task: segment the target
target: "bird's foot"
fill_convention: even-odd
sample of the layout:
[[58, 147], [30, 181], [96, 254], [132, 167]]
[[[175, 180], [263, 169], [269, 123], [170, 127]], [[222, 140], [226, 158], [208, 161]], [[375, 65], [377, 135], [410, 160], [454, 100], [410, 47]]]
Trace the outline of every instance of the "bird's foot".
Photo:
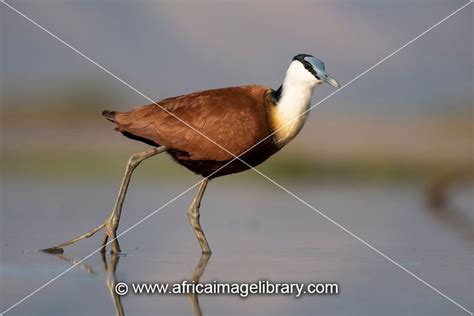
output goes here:
[[40, 251], [48, 253], [58, 254], [62, 254], [64, 251], [64, 247], [68, 246], [77, 242], [83, 239], [89, 238], [91, 237], [100, 230], [105, 227], [105, 222], [100, 225], [83, 234], [65, 242], [54, 246], [52, 247], [40, 250]]
[[[109, 217], [105, 222], [105, 234], [102, 243], [102, 247], [101, 251], [105, 253], [107, 244], [111, 243], [111, 251], [110, 249], [111, 254], [118, 254], [122, 252], [118, 241], [116, 233], [118, 228], [118, 221], [113, 221], [113, 217]], [[110, 239], [109, 243], [107, 241]]]
[[61, 247], [54, 246], [56, 247], [41, 249], [38, 251], [50, 254], [62, 254], [64, 253], [64, 249]]

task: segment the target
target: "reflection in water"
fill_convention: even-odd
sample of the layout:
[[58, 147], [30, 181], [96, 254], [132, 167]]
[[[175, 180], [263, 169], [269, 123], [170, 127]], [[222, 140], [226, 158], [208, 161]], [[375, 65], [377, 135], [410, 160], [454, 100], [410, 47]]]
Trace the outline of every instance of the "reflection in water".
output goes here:
[[[110, 263], [108, 262], [106, 253], [102, 251], [100, 253], [101, 259], [106, 275], [106, 285], [108, 289], [112, 299], [117, 316], [125, 316], [122, 303], [121, 298], [115, 291], [115, 287], [117, 283], [116, 272], [117, 266], [120, 258], [121, 257], [115, 254], [110, 254]], [[51, 252], [46, 250], [42, 252], [44, 252], [55, 256], [68, 263], [68, 264], [75, 265], [85, 272], [86, 272], [92, 275], [97, 276], [97, 274], [92, 267], [88, 264], [84, 262], [77, 264], [79, 261], [75, 259], [69, 257], [60, 252]]]
[[[200, 280], [204, 272], [209, 260], [210, 256], [210, 254], [202, 254], [197, 266], [195, 268], [191, 281], [193, 281], [196, 285]], [[193, 311], [195, 316], [202, 316], [202, 312], [200, 306], [198, 296], [198, 295], [194, 293], [188, 295], [189, 300], [192, 306]]]
[[101, 257], [105, 272], [107, 273], [107, 277], [106, 284], [113, 301], [115, 310], [117, 316], [121, 316], [125, 315], [124, 313], [123, 306], [121, 300], [121, 296], [118, 295], [115, 290], [115, 287], [117, 283], [116, 276], [116, 270], [119, 260], [120, 256], [114, 254], [110, 254], [110, 266], [107, 261], [106, 254], [103, 250], [101, 253]]
[[474, 181], [474, 169], [471, 167], [464, 169], [460, 169], [442, 174], [431, 181], [427, 187], [426, 194], [426, 198], [427, 210], [438, 220], [455, 231], [461, 234], [462, 236], [469, 244], [474, 245], [474, 223], [471, 217], [465, 213], [451, 205], [448, 194], [452, 187], [460, 185], [468, 185]]
[[[71, 265], [76, 265], [79, 261], [72, 258], [68, 257], [61, 253], [50, 253], [52, 254]], [[79, 264], [78, 263], [77, 267], [86, 272], [93, 275], [97, 275], [96, 274], [95, 270], [88, 264], [83, 262]], [[44, 251], [42, 252], [49, 253], [51, 252]]]
[[[110, 262], [107, 259], [107, 253], [102, 251], [101, 254], [101, 258], [106, 276], [106, 284], [113, 302], [115, 312], [117, 316], [125, 316], [121, 296], [116, 293], [115, 288], [117, 283], [116, 272], [120, 256], [113, 253], [109, 254]], [[194, 270], [191, 281], [197, 284], [200, 280], [210, 259], [211, 254], [202, 254], [198, 263]], [[194, 293], [187, 295], [193, 310], [193, 314], [196, 316], [201, 316], [203, 315], [200, 307], [198, 295]], [[76, 265], [79, 261], [72, 258], [68, 257], [61, 253], [57, 253], [45, 252], [57, 257], [71, 265]], [[89, 264], [83, 262], [77, 265], [80, 269], [92, 275], [98, 275]]]

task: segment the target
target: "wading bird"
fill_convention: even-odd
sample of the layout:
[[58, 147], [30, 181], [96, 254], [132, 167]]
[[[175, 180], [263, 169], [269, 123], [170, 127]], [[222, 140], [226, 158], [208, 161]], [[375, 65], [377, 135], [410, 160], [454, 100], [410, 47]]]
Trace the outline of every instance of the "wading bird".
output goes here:
[[114, 209], [104, 223], [80, 236], [46, 250], [56, 252], [63, 252], [63, 247], [92, 236], [98, 231], [105, 227], [105, 234], [102, 244], [104, 251], [108, 239], [111, 238], [111, 253], [121, 252], [116, 236], [124, 200], [133, 170], [144, 160], [166, 151], [177, 162], [191, 171], [204, 177], [188, 211], [188, 216], [203, 253], [212, 253], [200, 224], [200, 204], [207, 185], [210, 179], [247, 170], [263, 162], [282, 148], [299, 133], [306, 121], [313, 91], [316, 86], [325, 82], [337, 88], [340, 84], [326, 72], [324, 63], [311, 55], [299, 54], [294, 57], [289, 66], [282, 85], [276, 90], [260, 85], [250, 85], [203, 91], [166, 99], [159, 102], [139, 107], [127, 112], [104, 111], [102, 116], [116, 124], [116, 130], [131, 139], [143, 142], [154, 148], [134, 154], [129, 158]]

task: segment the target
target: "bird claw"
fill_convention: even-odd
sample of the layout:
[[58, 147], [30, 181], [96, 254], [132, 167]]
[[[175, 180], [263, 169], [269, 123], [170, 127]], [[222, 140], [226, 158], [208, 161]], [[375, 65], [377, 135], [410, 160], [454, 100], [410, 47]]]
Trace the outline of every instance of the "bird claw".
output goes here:
[[62, 254], [64, 253], [64, 249], [60, 247], [53, 247], [49, 248], [41, 249], [38, 251], [50, 254]]

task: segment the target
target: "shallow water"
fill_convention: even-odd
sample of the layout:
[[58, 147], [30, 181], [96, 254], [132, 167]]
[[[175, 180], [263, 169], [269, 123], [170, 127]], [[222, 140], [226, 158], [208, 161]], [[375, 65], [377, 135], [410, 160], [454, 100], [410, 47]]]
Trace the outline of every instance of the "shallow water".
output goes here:
[[[200, 295], [198, 305], [186, 296], [128, 295], [115, 302], [107, 287], [107, 281], [179, 281], [191, 278], [201, 257], [198, 244], [187, 221], [186, 210], [195, 191], [189, 192], [120, 238], [122, 249], [127, 255], [120, 256], [114, 274], [109, 254], [106, 272], [98, 252], [11, 310], [7, 315], [113, 315], [120, 304], [126, 315], [206, 315], [466, 315], [464, 311], [314, 211], [271, 184], [235, 183], [230, 179], [212, 181], [205, 195], [201, 210], [201, 223], [214, 252], [207, 263], [200, 281], [255, 281], [260, 280], [314, 282], [325, 281], [338, 282], [341, 294], [330, 296], [304, 296], [298, 299], [290, 296], [251, 296], [245, 299], [234, 296]], [[472, 189], [459, 188], [452, 192], [451, 206], [443, 216], [426, 208], [420, 184], [381, 185], [355, 184], [300, 185], [288, 184], [288, 188], [312, 205], [468, 309], [473, 310], [473, 241], [469, 231], [474, 219], [472, 207]], [[102, 233], [67, 249], [64, 258], [35, 251], [79, 234], [101, 222], [108, 213], [115, 197], [116, 183], [99, 184], [43, 182], [35, 178], [3, 182], [1, 224], [1, 283], [0, 302], [2, 311], [67, 269], [76, 261], [97, 250]], [[124, 209], [120, 230], [123, 231], [193, 184], [194, 179], [181, 183], [147, 182], [133, 181]], [[451, 220], [458, 215], [462, 220]]]

